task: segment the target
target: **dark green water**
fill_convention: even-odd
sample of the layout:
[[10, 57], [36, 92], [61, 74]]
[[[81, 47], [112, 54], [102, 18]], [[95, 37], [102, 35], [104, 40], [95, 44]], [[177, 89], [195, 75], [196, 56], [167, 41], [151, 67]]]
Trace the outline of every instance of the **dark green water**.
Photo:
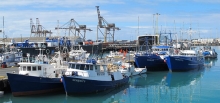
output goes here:
[[[58, 93], [33, 96], [17, 97], [13, 97], [10, 92], [6, 94], [0, 98], [0, 103], [144, 103], [148, 102], [153, 103], [219, 103], [220, 97], [220, 60], [214, 59], [216, 60], [206, 60], [204, 68], [198, 70], [187, 72], [171, 72], [167, 71], [163, 72], [149, 72], [146, 74], [141, 75], [130, 78], [130, 83], [127, 85], [117, 89], [109, 91], [96, 94], [87, 95], [81, 96], [67, 96], [63, 93]], [[220, 48], [214, 47], [220, 56]]]

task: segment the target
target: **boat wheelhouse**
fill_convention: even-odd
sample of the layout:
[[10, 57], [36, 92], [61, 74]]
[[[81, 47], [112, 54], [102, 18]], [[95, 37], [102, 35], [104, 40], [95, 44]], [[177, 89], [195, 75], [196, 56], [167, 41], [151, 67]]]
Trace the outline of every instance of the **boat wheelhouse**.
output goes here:
[[83, 94], [87, 93], [98, 92], [113, 88], [117, 87], [121, 85], [126, 84], [128, 83], [129, 77], [125, 76], [124, 76], [118, 71], [111, 70], [107, 68], [107, 65], [98, 64], [81, 62], [69, 62], [69, 67], [62, 78], [62, 80], [66, 93], [71, 94]]

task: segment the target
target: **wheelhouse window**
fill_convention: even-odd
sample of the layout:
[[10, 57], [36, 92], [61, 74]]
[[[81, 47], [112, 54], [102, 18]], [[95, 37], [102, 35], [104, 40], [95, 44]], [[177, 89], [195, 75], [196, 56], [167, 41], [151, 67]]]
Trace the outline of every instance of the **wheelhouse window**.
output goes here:
[[76, 64], [76, 69], [80, 69], [80, 64]]
[[100, 70], [100, 66], [96, 65], [95, 68], [95, 69], [99, 71]]
[[32, 70], [35, 71], [37, 70], [36, 66], [32, 66]]
[[38, 71], [42, 70], [41, 69], [41, 66], [38, 66]]
[[31, 66], [27, 66], [27, 71], [31, 71]]
[[70, 62], [69, 67], [70, 69], [72, 64]]
[[26, 66], [23, 66], [23, 71], [26, 71]]
[[83, 63], [80, 68], [80, 70], [84, 70], [85, 69], [85, 65]]
[[74, 69], [75, 68], [75, 64], [71, 64], [71, 68]]
[[89, 70], [89, 65], [85, 65], [85, 70]]

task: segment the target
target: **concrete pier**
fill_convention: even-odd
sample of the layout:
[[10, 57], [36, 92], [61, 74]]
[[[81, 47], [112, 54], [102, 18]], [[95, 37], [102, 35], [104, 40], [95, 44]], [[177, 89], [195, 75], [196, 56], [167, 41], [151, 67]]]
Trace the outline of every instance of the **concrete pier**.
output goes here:
[[10, 86], [7, 78], [7, 74], [5, 73], [14, 72], [18, 73], [18, 67], [12, 67], [10, 68], [0, 68], [0, 89], [1, 93], [9, 92], [10, 90]]

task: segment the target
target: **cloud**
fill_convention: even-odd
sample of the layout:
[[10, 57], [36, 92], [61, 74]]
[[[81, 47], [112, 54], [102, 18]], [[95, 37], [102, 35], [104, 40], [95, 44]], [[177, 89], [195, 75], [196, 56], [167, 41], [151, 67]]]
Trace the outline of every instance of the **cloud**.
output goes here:
[[46, 0], [48, 1], [42, 0], [19, 0], [19, 2], [18, 2], [15, 0], [3, 0], [2, 2], [1, 0], [0, 7], [17, 6], [15, 7], [20, 6], [25, 6], [42, 7], [55, 7], [59, 6], [64, 7], [69, 7], [73, 6], [80, 7], [93, 6], [99, 4], [121, 4], [125, 3], [123, 1], [113, 0], [61, 0], [63, 1], [59, 0]]
[[[122, 30], [116, 32], [116, 37], [123, 39], [128, 38], [137, 34], [138, 23], [139, 25], [139, 34], [153, 34], [153, 14], [161, 11], [165, 8], [160, 8], [159, 5], [161, 2], [181, 2], [178, 0], [157, 0], [153, 2], [150, 2], [146, 0], [128, 0], [126, 1], [110, 0], [62, 0], [64, 1], [56, 0], [43, 1], [41, 0], [31, 0], [33, 1], [25, 0], [20, 0], [18, 3], [14, 0], [5, 0], [0, 2], [0, 17], [5, 16], [5, 27], [6, 35], [11, 37], [15, 36], [19, 37], [21, 33], [24, 36], [30, 36], [30, 18], [32, 18], [33, 22], [36, 23], [36, 18], [39, 18], [41, 25], [47, 30], [52, 30], [53, 34], [56, 35], [55, 27], [58, 25], [57, 21], [59, 20], [59, 26], [61, 26], [68, 22], [72, 17], [78, 24], [83, 25], [87, 25], [87, 28], [91, 28], [93, 31], [87, 33], [88, 37], [86, 38], [96, 39], [96, 29], [98, 22], [97, 12], [95, 6], [100, 4], [100, 11], [102, 16], [110, 23], [116, 23], [114, 24]], [[190, 26], [194, 29], [200, 28], [201, 34], [207, 34], [210, 32], [210, 28], [216, 28], [220, 27], [220, 21], [218, 21], [220, 14], [217, 12], [197, 12], [193, 13], [188, 11], [180, 11], [172, 13], [165, 13], [161, 12], [161, 14], [158, 18], [158, 29], [169, 30], [174, 31], [175, 27], [177, 32], [181, 29], [187, 30]], [[65, 35], [66, 31], [64, 30], [60, 30], [61, 35]], [[158, 6], [154, 8], [148, 5], [158, 5]], [[141, 5], [145, 2], [145, 6]], [[3, 28], [0, 24], [0, 29]], [[132, 2], [130, 5], [130, 1]]]

